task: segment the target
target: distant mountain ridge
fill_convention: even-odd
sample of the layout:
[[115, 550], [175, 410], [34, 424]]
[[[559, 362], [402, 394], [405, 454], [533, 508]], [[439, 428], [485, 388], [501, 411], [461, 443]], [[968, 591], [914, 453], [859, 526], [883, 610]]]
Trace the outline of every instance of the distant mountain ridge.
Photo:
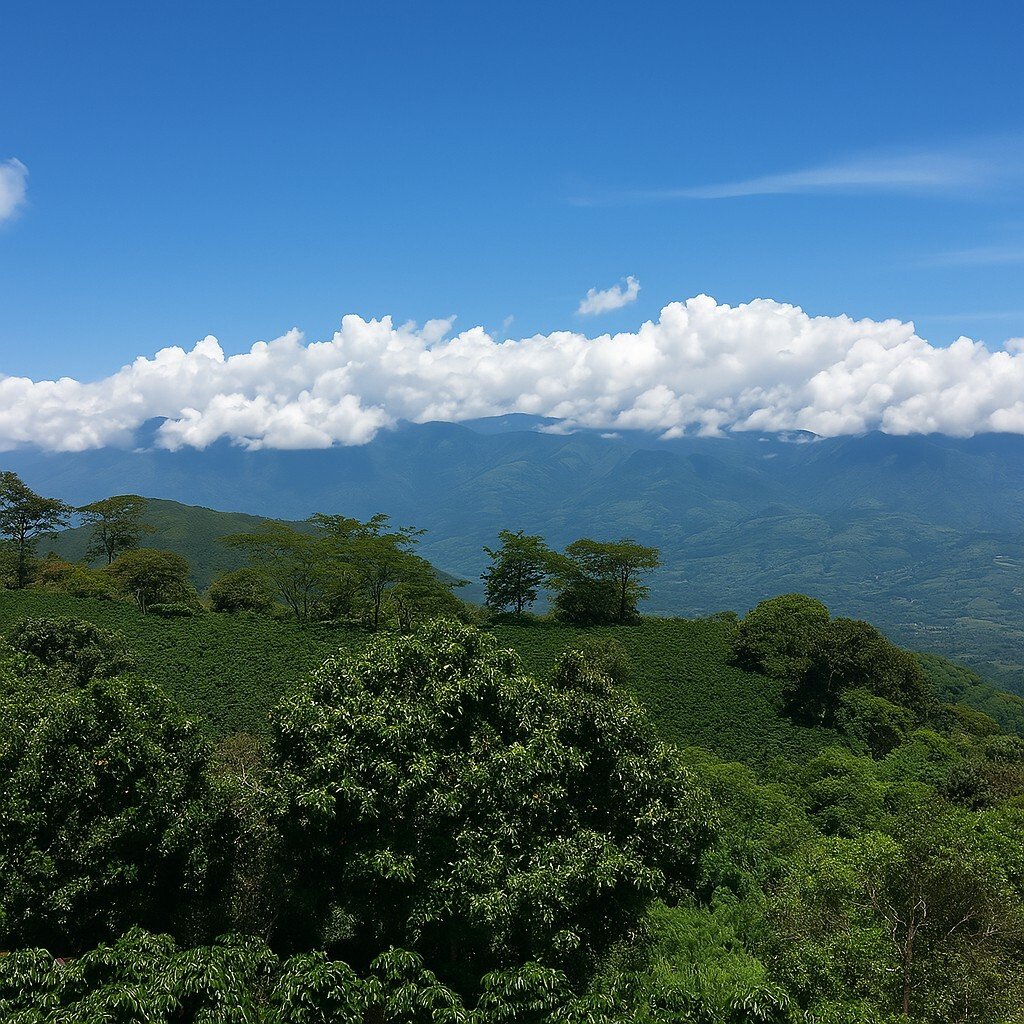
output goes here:
[[362, 447], [304, 451], [246, 450], [224, 443], [172, 452], [149, 447], [54, 454], [25, 450], [0, 454], [0, 467], [16, 470], [33, 488], [78, 504], [116, 493], [135, 492], [156, 498], [297, 521], [316, 511], [335, 511], [363, 518], [384, 510], [398, 523], [427, 528], [421, 551], [442, 569], [477, 583], [485, 561], [482, 550], [503, 527], [537, 532], [559, 547], [580, 536], [629, 537], [661, 547], [666, 565], [653, 576], [649, 611], [694, 616], [730, 607], [742, 611], [765, 596], [798, 589], [821, 597], [835, 612], [873, 620], [903, 645], [957, 656], [1023, 692], [1024, 640], [1024, 437], [986, 434], [967, 439], [876, 434], [825, 439], [804, 435], [735, 434], [725, 438], [687, 437], [666, 441], [635, 431], [607, 437], [595, 431], [560, 433], [558, 423], [522, 415], [464, 423], [404, 424]]

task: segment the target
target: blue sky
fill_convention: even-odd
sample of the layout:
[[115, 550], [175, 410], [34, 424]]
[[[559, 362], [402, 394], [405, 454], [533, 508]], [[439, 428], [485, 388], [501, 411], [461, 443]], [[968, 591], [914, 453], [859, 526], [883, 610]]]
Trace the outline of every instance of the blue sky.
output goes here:
[[[1024, 335], [1024, 107], [1019, 50], [1024, 15], [1017, 4], [639, 4], [41, 3], [6, 6], [0, 44], [0, 163], [16, 159], [28, 172], [25, 202], [0, 225], [0, 374], [99, 379], [136, 356], [215, 334], [230, 354], [299, 325], [310, 339], [329, 337], [345, 313], [419, 321], [458, 314], [457, 329], [477, 324], [518, 337], [562, 329], [631, 329], [670, 301], [704, 292], [730, 304], [762, 296], [800, 305], [810, 313], [913, 319], [922, 335], [942, 345], [963, 332], [998, 348], [1007, 337]], [[641, 283], [635, 303], [585, 319], [576, 312], [589, 288], [607, 288], [631, 274]]]

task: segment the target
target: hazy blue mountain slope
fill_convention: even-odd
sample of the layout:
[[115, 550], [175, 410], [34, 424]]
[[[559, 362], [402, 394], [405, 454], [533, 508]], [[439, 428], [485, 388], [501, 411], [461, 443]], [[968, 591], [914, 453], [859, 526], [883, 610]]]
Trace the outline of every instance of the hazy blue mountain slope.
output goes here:
[[422, 552], [447, 571], [477, 583], [484, 561], [481, 549], [503, 527], [541, 533], [557, 546], [583, 535], [635, 538], [662, 547], [666, 566], [653, 577], [650, 611], [697, 616], [729, 606], [741, 611], [765, 596], [792, 589], [814, 593], [837, 612], [875, 621], [902, 644], [966, 659], [1024, 693], [1024, 594], [1024, 437], [997, 435], [972, 438], [866, 436], [817, 440], [749, 434], [722, 438], [685, 438], [664, 442], [636, 432], [608, 438], [593, 432], [552, 434], [550, 422], [526, 417], [507, 417], [468, 424], [403, 425], [362, 447], [316, 451], [247, 451], [221, 443], [199, 452], [143, 449], [51, 455], [21, 450], [0, 456], [0, 466], [18, 471], [36, 489], [78, 503], [129, 491], [186, 503], [296, 520], [320, 509], [364, 517], [385, 510], [398, 522], [427, 528]]
[[[201, 507], [190, 506], [162, 499], [148, 499], [143, 521], [153, 528], [153, 532], [142, 537], [142, 544], [172, 551], [185, 557], [192, 567], [194, 583], [201, 589], [205, 589], [214, 576], [222, 570], [237, 568], [246, 563], [244, 555], [219, 542], [219, 538], [228, 534], [258, 530], [266, 522], [265, 518], [242, 513], [217, 511]], [[92, 531], [90, 527], [77, 527], [62, 532], [42, 543], [40, 554], [50, 550], [70, 561], [85, 560]]]

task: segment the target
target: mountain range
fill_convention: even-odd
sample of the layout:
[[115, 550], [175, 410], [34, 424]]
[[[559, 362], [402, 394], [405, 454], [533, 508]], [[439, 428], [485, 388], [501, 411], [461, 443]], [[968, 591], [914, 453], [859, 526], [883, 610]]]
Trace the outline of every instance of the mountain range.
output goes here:
[[[750, 433], [665, 440], [643, 433], [568, 432], [556, 421], [518, 415], [460, 423], [404, 424], [363, 446], [320, 450], [248, 450], [225, 443], [171, 452], [150, 444], [154, 423], [133, 448], [52, 454], [27, 448], [0, 454], [0, 468], [13, 469], [35, 490], [79, 504], [117, 493], [136, 493], [166, 501], [248, 514], [227, 520], [154, 504], [158, 531], [148, 543], [208, 548], [221, 551], [213, 537], [242, 528], [253, 516], [300, 520], [318, 510], [363, 518], [384, 511], [397, 523], [427, 529], [420, 551], [442, 569], [470, 581], [463, 595], [479, 598], [485, 546], [504, 528], [540, 533], [555, 547], [585, 535], [608, 540], [626, 536], [661, 548], [664, 565], [652, 576], [649, 612], [690, 616], [731, 608], [741, 612], [766, 596], [794, 590], [815, 595], [837, 613], [872, 620], [903, 645], [956, 657], [1019, 693], [1024, 691], [1024, 585], [1024, 436], [990, 434], [961, 439], [935, 435], [892, 436], [879, 433], [827, 439], [804, 433], [776, 435]], [[75, 552], [82, 545], [71, 534], [56, 546]], [[223, 552], [209, 567], [229, 564]]]

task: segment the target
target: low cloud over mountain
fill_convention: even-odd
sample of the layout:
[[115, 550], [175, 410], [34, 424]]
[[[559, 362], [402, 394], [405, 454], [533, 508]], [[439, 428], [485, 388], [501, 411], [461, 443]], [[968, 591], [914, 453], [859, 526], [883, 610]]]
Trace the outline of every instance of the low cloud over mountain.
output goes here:
[[51, 450], [78, 450], [131, 443], [135, 429], [151, 418], [165, 419], [155, 439], [163, 448], [204, 447], [223, 437], [250, 448], [317, 448], [365, 443], [400, 420], [445, 421], [523, 412], [602, 429], [644, 429], [676, 436], [685, 432], [712, 434], [729, 430], [808, 430], [827, 437], [876, 429], [895, 434], [938, 432], [960, 436], [989, 431], [1024, 433], [1024, 355], [1016, 344], [996, 353], [966, 337], [940, 348], [917, 336], [912, 323], [809, 316], [798, 307], [762, 299], [731, 308], [703, 295], [668, 305], [636, 331], [591, 337], [570, 330], [500, 342], [478, 326], [451, 337], [453, 319], [395, 326], [390, 317], [367, 321], [349, 314], [331, 340], [307, 343], [298, 329], [228, 358], [212, 336], [187, 351], [175, 346], [138, 359], [105, 379], [41, 381], [0, 376], [0, 449], [32, 444]]

